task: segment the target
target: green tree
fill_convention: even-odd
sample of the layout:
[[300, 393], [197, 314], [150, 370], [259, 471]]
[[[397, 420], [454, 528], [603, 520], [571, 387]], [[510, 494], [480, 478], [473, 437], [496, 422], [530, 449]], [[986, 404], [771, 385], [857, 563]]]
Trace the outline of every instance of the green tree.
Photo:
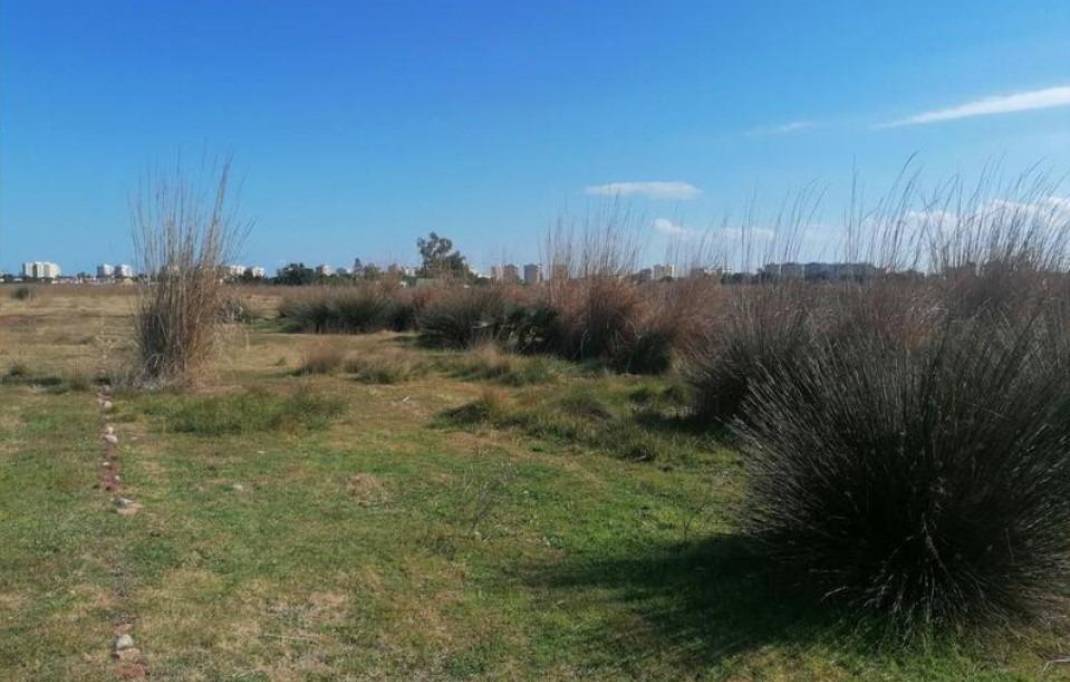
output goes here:
[[315, 282], [316, 276], [312, 268], [308, 268], [302, 263], [291, 263], [281, 270], [278, 276], [275, 280], [276, 284], [291, 285], [307, 285]]
[[465, 257], [458, 251], [454, 249], [452, 241], [431, 231], [427, 239], [421, 237], [417, 241], [418, 250], [422, 259], [422, 265], [419, 276], [426, 277], [455, 276], [466, 277], [468, 272]]

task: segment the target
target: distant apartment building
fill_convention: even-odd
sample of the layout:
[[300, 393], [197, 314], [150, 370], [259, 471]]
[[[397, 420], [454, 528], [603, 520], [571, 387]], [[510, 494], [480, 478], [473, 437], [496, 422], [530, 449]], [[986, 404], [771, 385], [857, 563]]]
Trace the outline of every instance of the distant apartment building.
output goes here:
[[334, 275], [335, 271], [334, 267], [326, 264], [321, 264], [315, 267], [315, 274], [322, 276], [329, 276]]
[[659, 281], [668, 278], [675, 278], [675, 266], [671, 264], [660, 265], [654, 265], [652, 269], [652, 275], [654, 280]]
[[636, 278], [640, 283], [644, 282], [648, 282], [652, 280], [654, 276], [654, 272], [652, 268], [644, 268], [639, 270], [636, 274]]
[[237, 278], [245, 274], [246, 268], [244, 265], [236, 264], [230, 264], [223, 266], [225, 276], [232, 278]]
[[714, 268], [696, 266], [690, 268], [688, 275], [689, 278], [694, 279], [698, 279], [715, 276], [720, 273]]
[[259, 266], [254, 266], [249, 268], [249, 272], [252, 278], [257, 279], [264, 279], [267, 274], [266, 268]]
[[111, 279], [115, 273], [115, 268], [109, 264], [106, 263], [96, 266], [96, 277], [99, 279]]
[[493, 281], [509, 283], [518, 283], [520, 280], [520, 270], [515, 264], [507, 264], [503, 265], [491, 266], [491, 278]]
[[23, 262], [22, 271], [23, 278], [30, 279], [54, 279], [59, 277], [61, 272], [60, 268], [56, 263], [44, 261]]
[[532, 263], [524, 266], [523, 275], [525, 284], [530, 285], [536, 285], [541, 283], [542, 279], [542, 269], [541, 265]]
[[114, 277], [124, 279], [134, 278], [134, 272], [133, 267], [127, 264], [119, 264], [114, 267]]

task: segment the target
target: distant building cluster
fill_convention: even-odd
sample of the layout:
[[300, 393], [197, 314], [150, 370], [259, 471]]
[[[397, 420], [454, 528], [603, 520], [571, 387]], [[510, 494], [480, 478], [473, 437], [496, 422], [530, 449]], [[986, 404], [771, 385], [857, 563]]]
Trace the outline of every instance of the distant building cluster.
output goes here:
[[265, 268], [260, 266], [248, 266], [237, 264], [229, 264], [224, 266], [224, 274], [229, 279], [237, 279], [241, 278], [258, 280], [257, 279], [266, 279], [267, 272]]
[[[726, 283], [737, 283], [763, 279], [822, 281], [859, 280], [877, 276], [886, 272], [869, 262], [784, 262], [766, 264], [755, 273], [734, 274], [730, 268], [691, 267], [681, 275], [673, 264], [663, 263], [642, 268], [626, 277], [638, 282], [659, 282], [685, 277], [693, 279], [714, 278]], [[308, 283], [325, 278], [373, 278], [384, 275], [402, 279], [402, 283], [415, 286], [431, 285], [433, 280], [422, 277], [416, 268], [393, 263], [384, 269], [356, 258], [350, 266], [337, 267], [323, 263], [310, 268], [296, 262], [278, 269], [275, 280], [295, 284]], [[138, 276], [131, 265], [102, 263], [96, 266], [95, 275], [85, 273], [63, 276], [59, 264], [49, 261], [28, 261], [22, 264], [21, 277], [3, 275], [5, 280], [51, 282], [117, 282], [135, 280]], [[495, 282], [533, 286], [544, 283], [571, 279], [573, 275], [566, 264], [556, 263], [547, 268], [541, 263], [529, 263], [522, 266], [509, 263], [490, 267], [489, 279]], [[268, 280], [268, 274], [264, 267], [228, 264], [221, 267], [221, 277], [235, 281]], [[484, 277], [470, 267], [469, 274], [478, 279]], [[962, 270], [977, 267], [967, 264]]]
[[761, 271], [762, 275], [769, 278], [784, 279], [825, 280], [864, 279], [879, 275], [882, 271], [871, 263], [861, 262], [850, 263], [846, 262], [809, 262], [804, 264], [795, 262], [784, 263], [771, 263], [764, 266]]
[[[542, 264], [530, 263], [521, 268], [514, 264], [492, 265], [490, 272], [490, 279], [496, 282], [535, 285], [548, 281], [570, 280], [572, 276], [567, 265], [559, 263], [552, 266], [548, 276]], [[640, 282], [674, 280], [678, 275], [676, 266], [672, 264], [656, 264], [651, 267], [643, 268], [632, 274], [630, 277]], [[694, 267], [688, 271], [687, 276], [692, 278], [713, 277], [720, 277], [725, 271], [719, 268]]]
[[101, 280], [117, 280], [132, 279], [134, 276], [134, 270], [132, 266], [125, 264], [113, 265], [104, 263], [97, 266], [96, 271], [96, 279]]
[[53, 262], [45, 261], [32, 261], [23, 263], [22, 270], [22, 275], [24, 279], [40, 280], [49, 280], [58, 279], [61, 275], [61, 270], [59, 265]]
[[636, 274], [636, 278], [640, 281], [662, 281], [668, 279], [674, 279], [676, 275], [675, 265], [669, 264], [657, 264], [649, 268], [643, 268]]
[[[20, 276], [3, 275], [3, 279], [21, 281], [51, 282], [66, 283], [70, 282], [91, 283], [104, 283], [130, 281], [139, 277], [132, 265], [101, 263], [96, 266], [95, 273], [81, 273], [64, 276], [59, 265], [49, 261], [30, 261], [23, 263]], [[265, 268], [258, 266], [249, 267], [236, 264], [229, 264], [222, 267], [221, 276], [227, 279], [266, 279], [267, 273]], [[172, 272], [178, 269], [172, 266], [159, 269], [161, 273]]]

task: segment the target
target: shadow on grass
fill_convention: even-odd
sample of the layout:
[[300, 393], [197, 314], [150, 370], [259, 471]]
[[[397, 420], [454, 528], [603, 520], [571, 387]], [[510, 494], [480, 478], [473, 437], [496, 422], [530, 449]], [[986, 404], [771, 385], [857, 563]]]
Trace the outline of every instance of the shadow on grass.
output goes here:
[[588, 622], [593, 613], [598, 621], [587, 628], [589, 649], [595, 657], [610, 657], [621, 665], [640, 672], [656, 662], [693, 670], [708, 669], [731, 656], [771, 645], [799, 645], [835, 637], [839, 646], [854, 639], [863, 648], [873, 635], [851, 626], [843, 611], [819, 604], [814, 596], [783, 590], [784, 580], [773, 575], [758, 548], [744, 536], [722, 535], [701, 542], [669, 545], [643, 550], [632, 556], [586, 561], [541, 568], [530, 579], [533, 586], [547, 590], [556, 602], [567, 598], [568, 608], [587, 612], [576, 616]]

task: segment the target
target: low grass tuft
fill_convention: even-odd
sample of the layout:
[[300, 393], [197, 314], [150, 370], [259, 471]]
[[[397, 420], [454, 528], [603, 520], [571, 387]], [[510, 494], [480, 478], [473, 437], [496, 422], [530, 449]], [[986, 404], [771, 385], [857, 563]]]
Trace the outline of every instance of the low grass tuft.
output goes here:
[[423, 363], [415, 362], [408, 358], [400, 356], [375, 356], [371, 357], [356, 357], [348, 359], [344, 364], [343, 368], [346, 373], [353, 374], [355, 379], [361, 383], [374, 384], [397, 384], [417, 378], [426, 374], [429, 368]]
[[488, 342], [460, 356], [455, 360], [453, 374], [458, 378], [469, 380], [487, 380], [510, 386], [520, 386], [550, 382], [558, 377], [550, 361], [540, 357], [521, 357], [504, 352]]
[[345, 361], [345, 351], [334, 345], [319, 345], [305, 352], [301, 365], [296, 370], [296, 375], [330, 374], [335, 372], [342, 367]]
[[499, 423], [505, 420], [511, 411], [507, 403], [507, 398], [504, 392], [489, 387], [484, 389], [480, 397], [473, 401], [447, 411], [443, 415], [447, 423], [462, 426], [484, 423]]

